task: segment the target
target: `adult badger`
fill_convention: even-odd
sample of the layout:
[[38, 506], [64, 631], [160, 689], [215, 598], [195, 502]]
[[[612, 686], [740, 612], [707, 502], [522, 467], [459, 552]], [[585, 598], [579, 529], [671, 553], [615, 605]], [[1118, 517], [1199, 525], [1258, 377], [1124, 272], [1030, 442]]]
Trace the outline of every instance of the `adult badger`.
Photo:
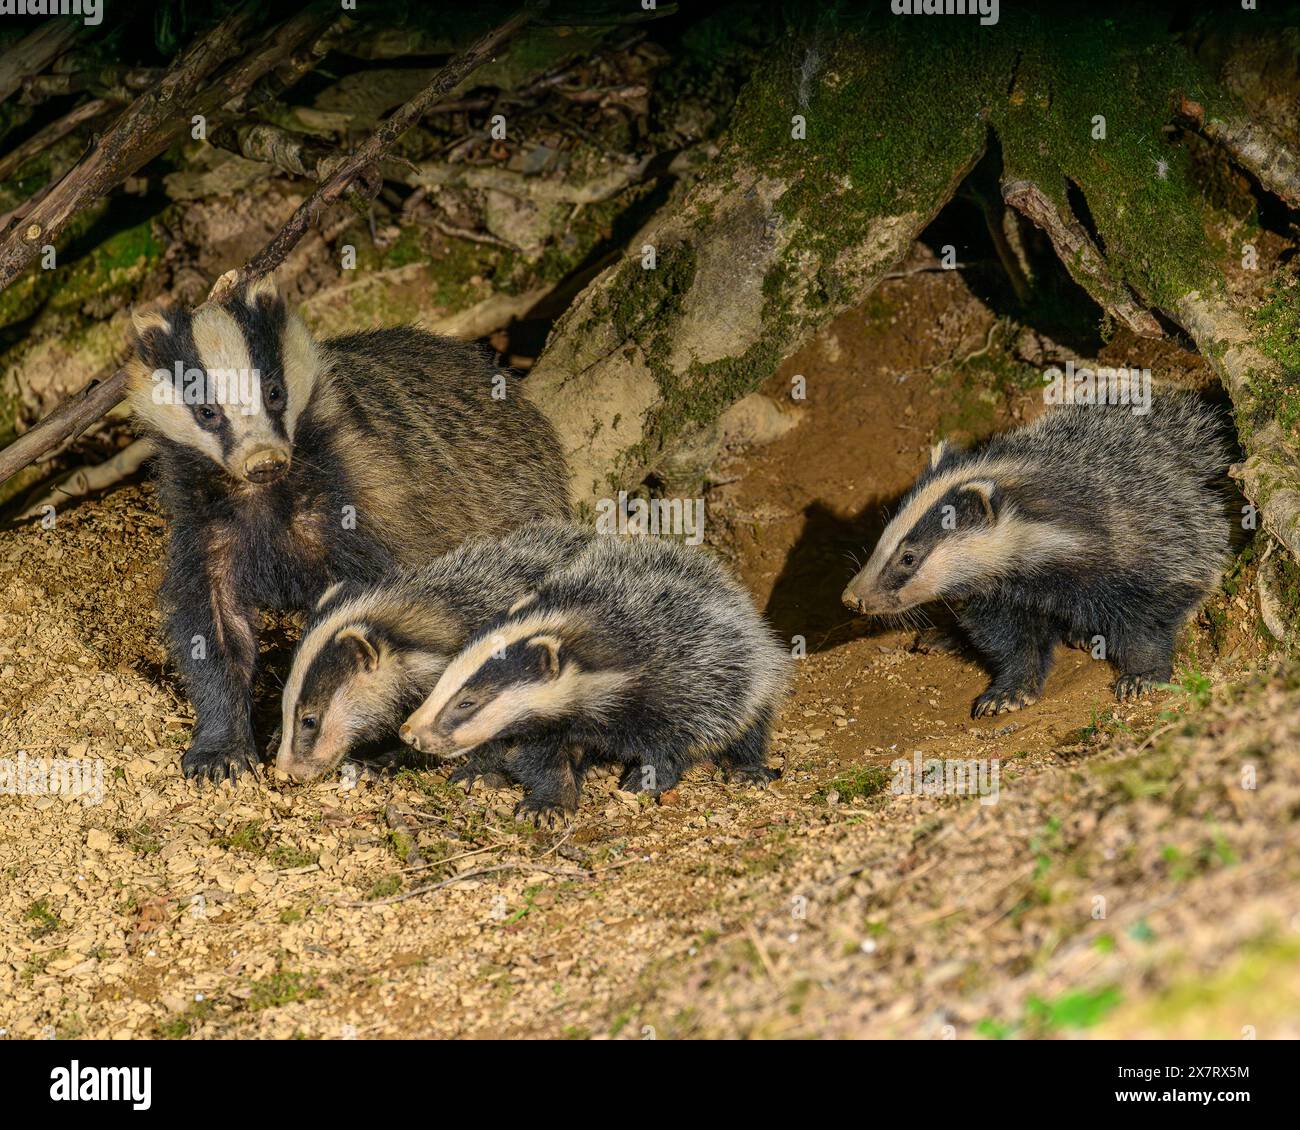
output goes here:
[[251, 719], [251, 690], [257, 655], [257, 610], [310, 607], [333, 582], [376, 579], [392, 566], [415, 564], [450, 550], [472, 533], [502, 532], [535, 518], [567, 518], [567, 470], [554, 433], [544, 417], [478, 348], [402, 326], [316, 341], [267, 279], [194, 311], [168, 308], [136, 313], [136, 349], [128, 386], [132, 413], [158, 449], [155, 478], [170, 524], [166, 572], [160, 593], [170, 651], [184, 678], [197, 717], [190, 747], [181, 760], [187, 778], [232, 778], [258, 761]]
[[887, 616], [939, 599], [955, 605], [958, 622], [993, 670], [992, 684], [974, 701], [972, 716], [1017, 710], [1034, 702], [1042, 691], [1056, 643], [1101, 640], [1120, 674], [1114, 691], [1121, 702], [1171, 678], [1175, 637], [1186, 619], [1218, 581], [1229, 558], [1232, 531], [1227, 509], [1232, 442], [1227, 416], [1192, 393], [1170, 392], [1155, 396], [1148, 415], [1136, 415], [1129, 406], [1070, 404], [1049, 411], [1025, 427], [996, 436], [978, 451], [958, 451], [941, 443], [863, 567], [843, 592], [843, 603], [859, 612]]

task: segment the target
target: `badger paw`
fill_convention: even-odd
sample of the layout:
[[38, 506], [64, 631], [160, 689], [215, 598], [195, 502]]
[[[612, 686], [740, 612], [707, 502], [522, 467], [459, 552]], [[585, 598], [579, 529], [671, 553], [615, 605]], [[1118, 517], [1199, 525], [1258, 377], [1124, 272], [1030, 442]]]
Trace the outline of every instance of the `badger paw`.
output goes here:
[[1037, 695], [1024, 689], [1002, 690], [991, 687], [975, 699], [971, 712], [972, 718], [1012, 712], [1034, 704], [1037, 700]]
[[186, 779], [219, 783], [224, 780], [234, 782], [243, 771], [255, 772], [258, 762], [254, 748], [196, 745], [190, 747], [182, 757], [182, 773]]
[[464, 785], [467, 792], [472, 791], [475, 786], [481, 782], [483, 786], [490, 788], [505, 788], [510, 782], [504, 774], [490, 767], [467, 762], [455, 769], [448, 777], [448, 783]]
[[1118, 702], [1135, 701], [1148, 695], [1159, 688], [1163, 680], [1151, 675], [1133, 674], [1122, 674], [1115, 684], [1115, 695]]
[[640, 764], [633, 764], [626, 769], [620, 778], [619, 787], [621, 791], [633, 793], [646, 793], [652, 796], [656, 796], [676, 786], [680, 775], [661, 773], [655, 766], [644, 766]]
[[730, 767], [725, 770], [727, 782], [736, 782], [741, 784], [759, 788], [766, 788], [768, 784], [780, 777], [780, 771], [762, 766], [740, 766]]
[[525, 796], [515, 807], [514, 816], [517, 821], [533, 823], [539, 829], [555, 829], [567, 823], [574, 814], [566, 809], [557, 801]]

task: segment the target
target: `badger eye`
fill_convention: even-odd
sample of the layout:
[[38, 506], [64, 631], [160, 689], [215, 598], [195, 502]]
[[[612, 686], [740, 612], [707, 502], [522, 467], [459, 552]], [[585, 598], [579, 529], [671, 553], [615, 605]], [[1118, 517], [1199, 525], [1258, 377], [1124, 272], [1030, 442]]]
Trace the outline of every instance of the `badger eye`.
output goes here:
[[300, 722], [301, 727], [305, 730], [314, 731], [317, 726], [317, 716], [309, 714], [301, 717]]
[[470, 709], [475, 705], [475, 701], [471, 699], [465, 699], [458, 703], [457, 709], [464, 710]]
[[203, 405], [199, 407], [199, 415], [202, 420], [207, 421], [213, 420], [217, 414], [214, 408], [208, 405]]
[[913, 566], [915, 563], [915, 555], [909, 551], [903, 554], [901, 558], [902, 564], [909, 567]]
[[273, 386], [267, 391], [266, 396], [267, 402], [273, 404], [278, 404], [282, 398], [283, 394], [280, 388]]

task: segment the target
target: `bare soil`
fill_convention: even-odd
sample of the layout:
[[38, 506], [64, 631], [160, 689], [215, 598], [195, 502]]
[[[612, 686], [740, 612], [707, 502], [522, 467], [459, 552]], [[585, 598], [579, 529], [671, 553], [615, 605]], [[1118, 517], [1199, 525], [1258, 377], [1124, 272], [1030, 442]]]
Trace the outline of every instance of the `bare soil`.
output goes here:
[[[1180, 655], [1186, 690], [1116, 708], [1107, 666], [1064, 649], [1041, 702], [1025, 712], [972, 722], [968, 707], [986, 679], [969, 655], [915, 646], [915, 633], [853, 619], [838, 601], [848, 577], [939, 434], [978, 436], [1038, 411], [1038, 392], [988, 370], [991, 315], [954, 273], [887, 282], [884, 296], [838, 320], [782, 368], [765, 390], [799, 425], [771, 444], [728, 455], [709, 494], [709, 543], [735, 567], [783, 635], [807, 643], [771, 755], [783, 778], [764, 791], [737, 788], [700, 769], [656, 802], [619, 792], [611, 774], [591, 778], [577, 819], [554, 832], [515, 823], [511, 790], [461, 792], [436, 771], [339, 777], [305, 788], [267, 777], [200, 791], [178, 773], [192, 715], [163, 656], [154, 602], [164, 527], [149, 486], [132, 485], [60, 513], [52, 530], [36, 525], [0, 532], [0, 751], [7, 756], [103, 759], [103, 803], [49, 796], [0, 796], [0, 1027], [8, 1037], [349, 1037], [553, 1036], [638, 1038], [731, 1035], [978, 1037], [1078, 1035], [1300, 1036], [1300, 693], [1290, 669], [1269, 659], [1248, 584], [1219, 595], [1191, 628]], [[891, 761], [924, 758], [999, 759], [997, 800], [892, 793]], [[1173, 347], [1143, 347], [1159, 378], [1205, 381], [1200, 360]], [[1116, 337], [1105, 349], [1118, 363], [1133, 344]]]

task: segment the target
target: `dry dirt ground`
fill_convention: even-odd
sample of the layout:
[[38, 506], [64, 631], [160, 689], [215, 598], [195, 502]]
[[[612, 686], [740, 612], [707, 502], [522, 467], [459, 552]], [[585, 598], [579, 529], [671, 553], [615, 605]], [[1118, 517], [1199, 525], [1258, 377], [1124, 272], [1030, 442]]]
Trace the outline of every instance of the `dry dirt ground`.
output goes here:
[[[1011, 380], [989, 392], [989, 313], [953, 274], [891, 281], [884, 297], [840, 319], [782, 368], [765, 390], [799, 421], [782, 439], [726, 458], [709, 493], [709, 541], [743, 576], [782, 634], [807, 641], [772, 753], [784, 776], [765, 791], [734, 789], [701, 769], [656, 803], [618, 792], [613, 777], [591, 778], [577, 820], [557, 832], [515, 824], [510, 790], [461, 792], [436, 771], [335, 778], [307, 788], [265, 778], [199, 791], [178, 774], [191, 715], [162, 654], [154, 605], [163, 527], [150, 487], [134, 485], [61, 513], [52, 529], [32, 526], [0, 532], [0, 754], [103, 760], [102, 804], [54, 796], [0, 795], [0, 1028], [5, 1036], [233, 1037], [557, 1036], [636, 1039], [730, 1035], [981, 1037], [1091, 1034], [1300, 1037], [1300, 677], [1266, 652], [1248, 584], [1219, 595], [1189, 632], [1181, 657], [1185, 689], [1117, 710], [1109, 692], [1112, 673], [1080, 652], [1064, 652], [1040, 704], [1020, 714], [971, 722], [967, 710], [984, 677], [968, 656], [913, 646], [913, 634], [853, 621], [837, 602], [841, 586], [939, 433], [982, 434], [1032, 413], [1037, 397]], [[996, 799], [893, 793], [891, 761], [916, 758], [999, 759]], [[1169, 345], [1151, 361], [1159, 375], [1201, 379], [1200, 364]]]

